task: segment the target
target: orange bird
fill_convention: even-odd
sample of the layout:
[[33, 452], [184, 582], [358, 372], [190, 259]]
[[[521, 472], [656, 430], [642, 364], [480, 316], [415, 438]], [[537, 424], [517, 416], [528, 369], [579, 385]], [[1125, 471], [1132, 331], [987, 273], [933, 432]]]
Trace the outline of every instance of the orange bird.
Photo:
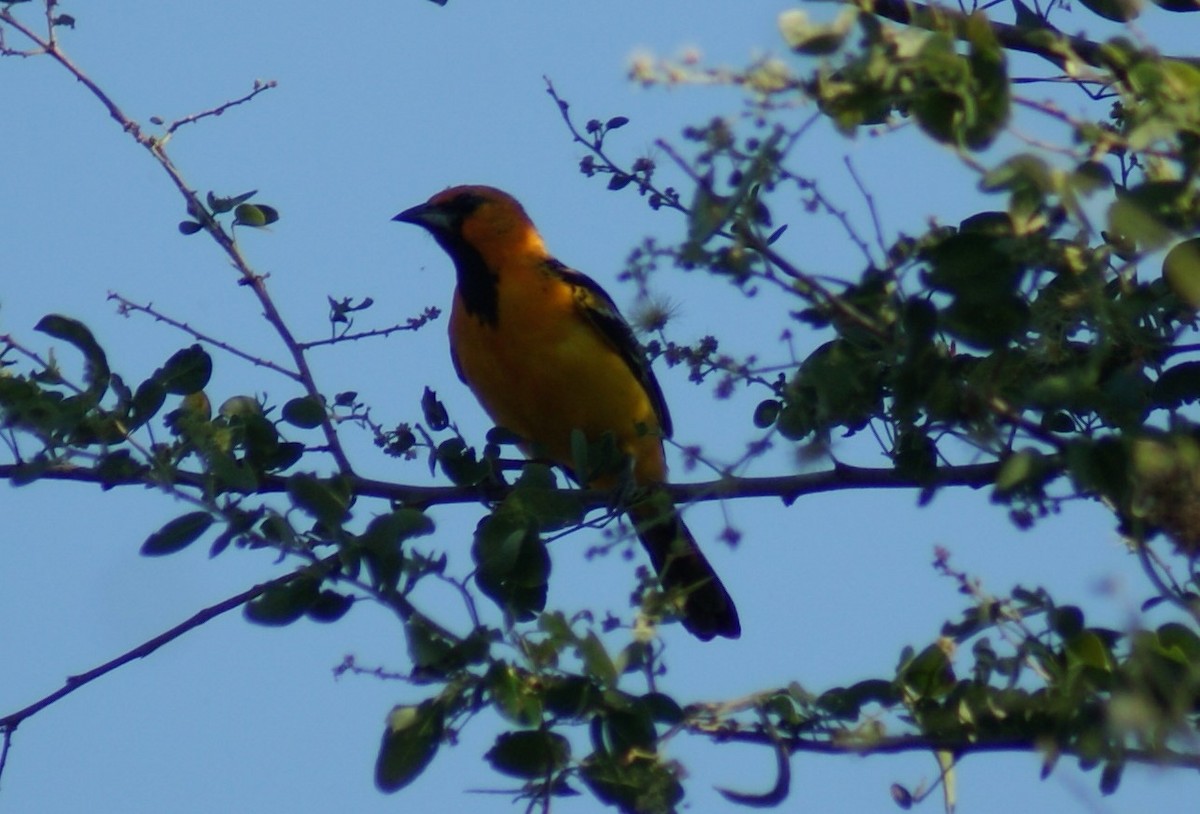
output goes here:
[[[667, 479], [662, 439], [673, 431], [661, 390], [631, 329], [608, 294], [594, 280], [554, 259], [521, 205], [507, 193], [487, 186], [456, 186], [393, 218], [425, 228], [452, 259], [458, 279], [448, 328], [455, 371], [497, 424], [519, 435], [525, 454], [545, 458], [571, 472], [573, 431], [580, 430], [591, 443], [608, 433], [630, 461], [640, 496], [627, 510], [665, 590], [683, 594], [683, 625], [703, 641], [718, 636], [736, 638], [740, 633], [739, 618], [732, 600], [661, 486]], [[610, 473], [582, 485], [613, 489], [621, 479]]]

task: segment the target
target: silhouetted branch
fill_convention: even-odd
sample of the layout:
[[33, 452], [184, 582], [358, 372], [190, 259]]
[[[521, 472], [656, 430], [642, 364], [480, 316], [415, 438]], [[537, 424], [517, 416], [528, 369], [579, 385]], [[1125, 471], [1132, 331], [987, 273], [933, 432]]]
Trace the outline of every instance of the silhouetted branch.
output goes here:
[[9, 736], [25, 720], [69, 694], [114, 670], [134, 660], [147, 657], [161, 647], [215, 618], [256, 598], [267, 591], [285, 584], [308, 572], [309, 569], [302, 569], [260, 584], [197, 612], [192, 617], [117, 657], [86, 672], [68, 677], [62, 687], [21, 709], [0, 718], [0, 730], [5, 733], [6, 749]]
[[[804, 495], [856, 489], [936, 488], [954, 486], [978, 488], [992, 484], [999, 467], [997, 463], [940, 467], [926, 480], [919, 480], [892, 469], [860, 467], [841, 464], [830, 470], [792, 475], [729, 478], [695, 483], [675, 483], [665, 486], [675, 501], [682, 504], [739, 498], [776, 497], [788, 505]], [[355, 495], [385, 499], [416, 507], [436, 505], [499, 501], [509, 494], [511, 487], [497, 483], [468, 486], [420, 486], [352, 476], [349, 481]], [[22, 484], [35, 480], [68, 481], [110, 486], [140, 485], [154, 487], [162, 484], [152, 473], [116, 476], [73, 464], [44, 466], [27, 464], [2, 464], [0, 468], [0, 478]], [[579, 490], [580, 503], [589, 508], [611, 507], [613, 493], [601, 490]], [[180, 471], [173, 474], [173, 486], [202, 489], [209, 485], [204, 474]], [[260, 494], [286, 492], [287, 476], [264, 475], [255, 491]]]
[[[706, 735], [718, 742], [735, 742], [756, 744], [777, 748], [782, 747], [792, 754], [803, 753], [834, 755], [872, 755], [947, 751], [959, 756], [978, 753], [1013, 752], [1043, 753], [1048, 747], [1061, 754], [1074, 755], [1078, 753], [1068, 744], [1055, 743], [1040, 735], [1008, 735], [1000, 736], [980, 735], [974, 738], [934, 737], [922, 735], [901, 735], [872, 738], [836, 737], [820, 740], [798, 737], [791, 738], [755, 729], [732, 730], [724, 723], [719, 731], [704, 725], [691, 725], [685, 729], [694, 734]], [[1129, 748], [1122, 751], [1123, 759], [1137, 763], [1178, 768], [1200, 769], [1200, 755], [1166, 749], [1156, 750]]]
[[[1067, 49], [1088, 65], [1107, 69], [1111, 67], [1104, 54], [1104, 45], [1084, 37], [1063, 34], [1047, 22], [1041, 27], [1025, 27], [989, 20], [988, 24], [1003, 48], [1036, 55], [1063, 69], [1068, 63]], [[935, 31], [944, 30], [946, 21], [951, 23], [958, 37], [965, 39], [964, 31], [969, 15], [952, 8], [909, 2], [905, 0], [873, 0], [871, 10], [880, 16], [898, 23]], [[1168, 59], [1200, 66], [1200, 58], [1168, 56]]]

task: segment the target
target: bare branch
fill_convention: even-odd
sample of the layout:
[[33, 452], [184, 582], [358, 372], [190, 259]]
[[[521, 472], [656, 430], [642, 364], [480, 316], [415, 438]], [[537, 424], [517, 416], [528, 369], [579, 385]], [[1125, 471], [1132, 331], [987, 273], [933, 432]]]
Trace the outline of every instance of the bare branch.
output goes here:
[[272, 361], [255, 356], [225, 342], [214, 338], [193, 328], [186, 323], [174, 319], [156, 310], [152, 303], [138, 304], [115, 292], [109, 292], [108, 299], [118, 302], [118, 313], [124, 316], [132, 312], [144, 313], [163, 323], [182, 331], [198, 341], [215, 347], [255, 365], [269, 369], [296, 381], [302, 380], [299, 374]]
[[215, 618], [256, 598], [267, 591], [288, 583], [311, 570], [306, 568], [260, 584], [197, 612], [192, 617], [115, 658], [81, 674], [68, 677], [62, 687], [25, 707], [0, 718], [0, 730], [5, 733], [6, 751], [8, 736], [25, 720], [69, 694], [122, 666], [134, 660], [147, 657], [161, 647]]
[[199, 121], [207, 117], [219, 116], [232, 107], [248, 102], [258, 95], [277, 86], [277, 82], [273, 80], [262, 81], [256, 79], [251, 92], [237, 99], [231, 100], [206, 111], [186, 116], [171, 123], [166, 129], [164, 141], [172, 135], [182, 126]]
[[[788, 738], [757, 729], [713, 729], [711, 724], [693, 724], [684, 728], [691, 733], [705, 735], [718, 742], [733, 742], [757, 744], [777, 748], [781, 745], [792, 754], [803, 753], [834, 755], [871, 755], [947, 751], [960, 756], [977, 753], [1012, 752], [1042, 752], [1048, 744], [1043, 736], [1029, 735], [979, 736], [974, 739], [955, 737], [940, 738], [921, 735], [903, 735], [866, 738], [832, 738], [821, 740], [799, 737]], [[1200, 769], [1200, 755], [1166, 749], [1156, 750], [1129, 748], [1122, 751], [1123, 758], [1132, 762], [1166, 767]], [[1077, 754], [1070, 745], [1055, 743], [1054, 747], [1063, 754]]]
[[[669, 484], [664, 487], [677, 503], [694, 503], [735, 498], [768, 497], [780, 498], [787, 506], [804, 495], [859, 489], [927, 488], [957, 486], [980, 488], [992, 484], [999, 467], [997, 463], [939, 467], [926, 482], [889, 468], [871, 468], [838, 464], [831, 470], [793, 475], [720, 479], [706, 482]], [[415, 507], [437, 505], [500, 501], [509, 494], [512, 487], [501, 484], [483, 484], [476, 486], [419, 486], [352, 476], [350, 482], [355, 495], [384, 499]], [[27, 464], [0, 464], [0, 478], [21, 483], [37, 479], [94, 483], [108, 486], [131, 485], [154, 486], [160, 485], [152, 473], [119, 477], [103, 476], [91, 468], [70, 464], [39, 466]], [[611, 507], [613, 494], [603, 490], [579, 490], [580, 503], [591, 509]], [[203, 489], [210, 484], [201, 473], [180, 471], [173, 474], [175, 487]], [[263, 475], [256, 489], [257, 494], [286, 492], [287, 476]]]

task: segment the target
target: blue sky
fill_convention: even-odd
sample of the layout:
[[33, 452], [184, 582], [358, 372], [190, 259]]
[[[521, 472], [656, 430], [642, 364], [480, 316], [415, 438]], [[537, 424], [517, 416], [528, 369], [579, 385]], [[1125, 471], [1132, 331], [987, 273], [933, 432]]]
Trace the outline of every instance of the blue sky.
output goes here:
[[[580, 156], [543, 89], [549, 75], [580, 120], [625, 114], [632, 122], [612, 139], [613, 152], [629, 161], [690, 125], [740, 109], [736, 92], [712, 88], [642, 89], [625, 77], [634, 54], [676, 56], [696, 48], [710, 63], [740, 65], [766, 52], [788, 58], [775, 30], [781, 2], [448, 3], [172, 3], [131, 1], [63, 7], [79, 21], [61, 36], [70, 55], [136, 119], [174, 119], [246, 93], [256, 78], [280, 83], [254, 102], [179, 131], [169, 149], [191, 185], [225, 195], [255, 189], [284, 216], [269, 232], [240, 234], [243, 249], [302, 339], [325, 335], [326, 295], [375, 298], [359, 327], [384, 326], [450, 301], [450, 266], [431, 239], [388, 218], [449, 184], [488, 182], [519, 196], [559, 258], [598, 279], [626, 307], [635, 293], [615, 280], [628, 253], [645, 235], [677, 240], [685, 224], [576, 171]], [[391, 705], [423, 698], [419, 687], [331, 674], [346, 653], [366, 664], [404, 668], [404, 639], [392, 616], [363, 603], [338, 624], [264, 629], [232, 613], [69, 697], [21, 726], [0, 787], [0, 811], [431, 810], [513, 811], [508, 796], [467, 792], [510, 785], [481, 764], [497, 722], [479, 719], [399, 798], [377, 793], [370, 777], [384, 719]], [[1017, 583], [1049, 586], [1060, 600], [1099, 605], [1101, 623], [1126, 627], [1148, 590], [1102, 509], [1081, 505], [1019, 533], [982, 493], [944, 493], [923, 510], [901, 491], [812, 496], [787, 509], [770, 500], [692, 507], [686, 515], [739, 604], [745, 634], [739, 642], [698, 643], [679, 630], [669, 631], [670, 690], [683, 700], [716, 700], [797, 681], [813, 691], [889, 673], [905, 643], [923, 647], [962, 606], [954, 586], [929, 566], [936, 544], [998, 593]], [[276, 359], [283, 351], [214, 245], [177, 234], [181, 200], [149, 157], [119, 130], [83, 88], [47, 59], [0, 59], [0, 330], [44, 347], [31, 327], [47, 312], [84, 319], [127, 379], [138, 382], [190, 339], [148, 319], [119, 317], [105, 297], [111, 290]], [[139, 558], [140, 541], [183, 508], [158, 494], [62, 484], [0, 490], [0, 713], [16, 709], [196, 612], [286, 568], [267, 554], [231, 551], [211, 561], [202, 545], [168, 558]], [[886, 235], [920, 230], [931, 216], [949, 223], [1001, 201], [980, 198], [952, 156], [924, 144], [911, 128], [886, 138], [846, 140], [820, 125], [799, 145], [792, 167], [815, 177], [864, 232], [869, 215], [842, 162], [848, 155], [876, 198]], [[387, 421], [416, 419], [422, 387], [434, 386], [468, 435], [481, 438], [487, 420], [450, 370], [443, 321], [418, 332], [317, 353], [313, 361], [325, 392], [354, 389]], [[959, 769], [960, 811], [1133, 811], [1161, 809], [1200, 793], [1194, 777], [1130, 768], [1120, 794], [1106, 800], [1067, 760], [1049, 780], [1038, 781], [1035, 757], [970, 758]], [[681, 342], [716, 332], [730, 351], [786, 362], [789, 350], [777, 341], [793, 303], [740, 297], [726, 284], [670, 270], [655, 279], [679, 311], [669, 330]], [[918, 785], [937, 771], [929, 756], [834, 759], [795, 757], [792, 808], [816, 811], [894, 811], [888, 784]], [[741, 455], [756, 393], [716, 402], [678, 370], [659, 369], [679, 440], [725, 462]], [[619, 557], [584, 561], [585, 537], [556, 542], [551, 603], [569, 610], [593, 606], [623, 610], [635, 566]], [[687, 787], [693, 811], [729, 810], [711, 787], [766, 788], [773, 777], [768, 753], [690, 740], [669, 747], [692, 771]], [[775, 210], [791, 227], [780, 247], [812, 271], [852, 274], [862, 261], [834, 222]], [[218, 355], [211, 397], [264, 393], [279, 402], [297, 393], [248, 365]], [[477, 507], [437, 508], [435, 539], [464, 569]], [[427, 469], [377, 456], [368, 439], [346, 433], [361, 474], [424, 484]], [[1149, 16], [1181, 51], [1200, 31], [1190, 15]], [[792, 457], [783, 450], [755, 464], [754, 475], [793, 471]], [[744, 536], [736, 552], [718, 543], [725, 513]], [[857, 464], [884, 465], [866, 444], [838, 449]], [[563, 812], [594, 812], [600, 805], [586, 797], [555, 804]], [[796, 352], [805, 353], [824, 338], [797, 335]], [[676, 479], [703, 478], [676, 464]]]

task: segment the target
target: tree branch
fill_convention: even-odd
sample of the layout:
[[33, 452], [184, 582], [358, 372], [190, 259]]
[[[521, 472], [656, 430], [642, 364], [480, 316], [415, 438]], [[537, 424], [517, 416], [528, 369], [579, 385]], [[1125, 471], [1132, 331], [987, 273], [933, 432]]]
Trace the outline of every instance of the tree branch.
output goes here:
[[[925, 488], [955, 486], [979, 488], [993, 484], [999, 463], [939, 467], [927, 480], [920, 480], [888, 468], [870, 468], [839, 464], [832, 469], [819, 472], [763, 477], [728, 478], [704, 482], [667, 484], [666, 489], [676, 502], [681, 504], [750, 497], [778, 497], [788, 506], [804, 495], [855, 489]], [[355, 495], [385, 499], [416, 507], [435, 505], [500, 501], [512, 491], [512, 487], [502, 484], [483, 484], [475, 486], [419, 486], [354, 476], [349, 480]], [[133, 485], [156, 486], [162, 485], [151, 473], [117, 476], [102, 474], [91, 468], [68, 464], [58, 464], [45, 467], [28, 464], [0, 464], [0, 478], [21, 485], [36, 480], [64, 481], [90, 483], [108, 487]], [[613, 493], [604, 490], [579, 490], [579, 501], [589, 508], [610, 507]], [[204, 474], [180, 471], [173, 474], [174, 485], [203, 490], [208, 484]], [[287, 476], [264, 475], [254, 492], [260, 494], [286, 492]]]
[[301, 376], [296, 372], [265, 358], [255, 356], [225, 342], [193, 328], [187, 323], [172, 318], [156, 310], [152, 303], [138, 304], [118, 293], [110, 291], [107, 299], [117, 302], [119, 315], [125, 316], [131, 313], [143, 313], [151, 317], [156, 321], [162, 322], [187, 334], [199, 342], [210, 345], [258, 366], [272, 370], [295, 381], [301, 381]]
[[248, 102], [258, 95], [277, 86], [276, 80], [261, 81], [256, 79], [251, 92], [237, 99], [227, 101], [211, 109], [198, 113], [191, 114], [176, 120], [166, 127], [166, 139], [182, 126], [193, 123], [208, 117], [220, 116], [227, 110], [233, 107]]
[[[1111, 63], [1104, 53], [1104, 45], [1081, 36], [1066, 35], [1048, 23], [1039, 28], [1030, 28], [988, 20], [988, 24], [1004, 48], [1038, 56], [1065, 70], [1071, 53], [1090, 66], [1111, 70]], [[964, 31], [969, 15], [950, 8], [899, 0], [874, 0], [870, 4], [870, 11], [894, 22], [934, 31], [945, 31], [947, 22], [951, 24], [956, 37], [965, 39]], [[1200, 58], [1168, 56], [1163, 58], [1200, 66]]]
[[148, 656], [164, 645], [211, 620], [256, 598], [268, 590], [288, 583], [303, 574], [308, 573], [310, 569], [301, 569], [272, 580], [265, 582], [199, 611], [190, 618], [119, 656], [84, 673], [68, 677], [61, 688], [23, 708], [0, 718], [0, 731], [5, 732], [5, 740], [23, 721], [85, 685], [134, 660]]
[[[875, 738], [815, 740], [799, 737], [789, 738], [759, 730], [713, 730], [710, 725], [693, 724], [685, 728], [691, 733], [705, 735], [719, 742], [737, 742], [784, 748], [792, 754], [805, 753], [836, 755], [868, 755], [947, 751], [959, 756], [975, 753], [1014, 752], [1040, 752], [1051, 746], [1062, 754], [1076, 755], [1070, 746], [1050, 741], [1044, 737], [1032, 735], [980, 736], [974, 740], [918, 735], [903, 735]], [[1121, 751], [1125, 760], [1144, 764], [1179, 768], [1200, 769], [1200, 755], [1169, 750], [1151, 750], [1131, 748]]]

